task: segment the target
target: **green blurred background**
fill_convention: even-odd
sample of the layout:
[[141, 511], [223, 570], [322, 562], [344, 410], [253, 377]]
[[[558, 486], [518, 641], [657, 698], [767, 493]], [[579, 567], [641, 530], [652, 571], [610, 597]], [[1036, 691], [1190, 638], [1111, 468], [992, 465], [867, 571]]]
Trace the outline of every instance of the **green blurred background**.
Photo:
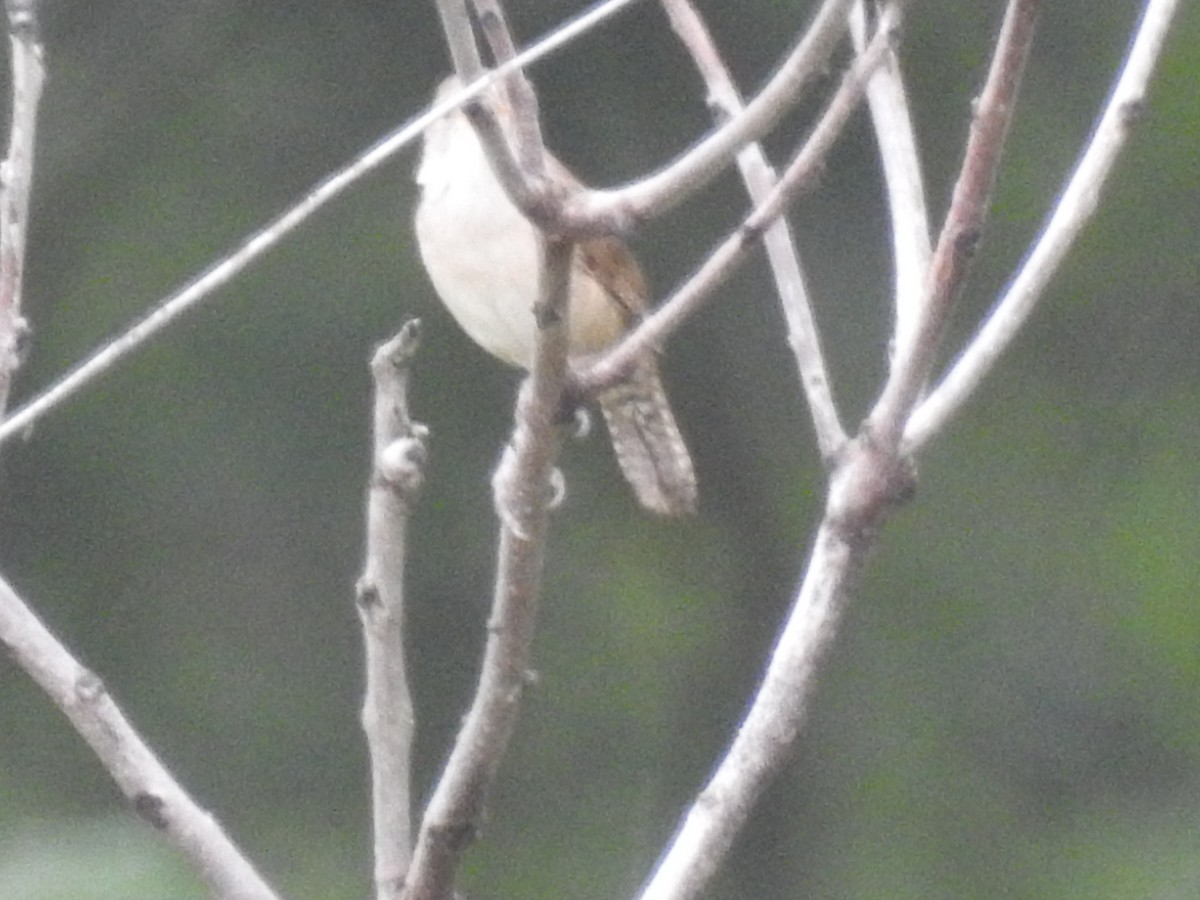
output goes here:
[[[1186, 2], [1141, 121], [1102, 209], [1023, 337], [971, 406], [924, 459], [918, 499], [891, 522], [823, 673], [797, 756], [755, 815], [711, 896], [739, 898], [1200, 897], [1200, 96], [1200, 14]], [[371, 348], [414, 314], [427, 323], [412, 404], [434, 433], [428, 484], [411, 536], [410, 643], [419, 722], [417, 792], [426, 797], [469, 696], [480, 650], [494, 554], [488, 474], [507, 433], [516, 378], [462, 338], [420, 271], [411, 233], [413, 153], [366, 180], [152, 346], [3, 453], [0, 567], [64, 640], [96, 670], [183, 783], [218, 814], [272, 882], [291, 898], [363, 898], [370, 888], [367, 781], [360, 728], [361, 649], [351, 590], [360, 565]], [[638, 512], [601, 438], [566, 448], [570, 497], [556, 518], [532, 691], [463, 884], [471, 897], [621, 897], [636, 890], [738, 722], [793, 593], [823, 496], [822, 476], [765, 265], [757, 258], [670, 345], [665, 370], [703, 482], [702, 516], [686, 525], [655, 523]], [[26, 301], [36, 340], [17, 404], [421, 106], [448, 64], [431, 2], [92, 1], [44, 4], [50, 78], [42, 107]], [[0, 898], [202, 898], [186, 866], [134, 817], [81, 741], [19, 669], [0, 661]], [[534, 70], [552, 145], [589, 181], [615, 184], [670, 158], [707, 126], [701, 86], [654, 3], [645, 3]], [[960, 345], [1003, 286], [1060, 188], [1114, 76], [1140, 3], [1047, 2], [985, 245], [950, 341]], [[860, 418], [880, 381], [890, 320], [888, 240], [872, 136], [861, 113], [833, 155], [821, 187], [793, 209], [846, 422]], [[924, 0], [911, 14], [904, 52], [934, 209], [940, 216], [1003, 4]], [[680, 280], [748, 205], [732, 176], [634, 238], [660, 295]], [[755, 86], [782, 56], [811, 2], [701, 3], [741, 83]], [[509, 4], [519, 36], [528, 41], [583, 4], [532, 0]], [[819, 107], [810, 102], [768, 144], [781, 161]]]

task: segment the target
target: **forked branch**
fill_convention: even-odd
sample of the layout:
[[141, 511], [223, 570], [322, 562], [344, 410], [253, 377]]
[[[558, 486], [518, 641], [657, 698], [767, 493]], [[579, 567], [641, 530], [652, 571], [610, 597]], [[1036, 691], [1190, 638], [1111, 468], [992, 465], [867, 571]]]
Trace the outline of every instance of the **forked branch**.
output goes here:
[[[494, 117], [487, 108], [477, 108], [473, 115], [496, 173], [517, 206], [547, 233], [577, 239], [599, 235], [619, 234], [660, 215], [706, 186], [730, 164], [746, 144], [765, 135], [798, 101], [823, 73], [846, 28], [845, 16], [851, 0], [824, 0], [794, 49], [756, 97], [740, 113], [661, 170], [628, 185], [608, 190], [588, 190], [524, 170], [508, 146], [498, 123], [485, 121]], [[457, 73], [465, 83], [481, 74], [478, 50], [465, 47], [470, 28], [464, 0], [438, 0]], [[491, 24], [503, 28], [502, 20]]]
[[[757, 693], [724, 758], [690, 809], [639, 900], [689, 900], [704, 891], [765, 787], [790, 757], [806, 713], [815, 673], [835, 633], [841, 611], [853, 593], [866, 558], [891, 510], [910, 496], [916, 476], [894, 440], [878, 439], [874, 420], [839, 453], [831, 481], [825, 511], [799, 591]], [[978, 114], [982, 123], [974, 130], [947, 227], [951, 272], [935, 281], [919, 328], [922, 339], [936, 343], [941, 321], [961, 283], [961, 235], [981, 229], [987, 200], [1032, 31], [1029, 4], [1014, 0], [997, 46], [993, 72]], [[909, 368], [924, 362], [909, 349], [903, 365], [896, 364], [876, 409], [894, 410], [884, 404], [896, 390], [893, 381], [912, 378]], [[978, 145], [985, 138], [996, 143], [985, 149]]]
[[974, 116], [961, 168], [953, 190], [950, 205], [933, 254], [923, 303], [909, 311], [914, 317], [911, 322], [897, 321], [897, 336], [906, 339], [896, 343], [889, 379], [869, 418], [873, 439], [888, 447], [897, 447], [907, 420], [931, 372], [947, 321], [965, 284], [971, 262], [980, 241], [1026, 61], [1029, 54], [1041, 0], [1010, 0], [985, 85], [975, 105]]
[[986, 322], [941, 383], [915, 411], [905, 429], [905, 444], [914, 451], [925, 445], [962, 408], [1026, 322], [1075, 241], [1097, 209], [1107, 179], [1145, 105], [1148, 86], [1178, 5], [1178, 0], [1149, 0], [1126, 60], [1087, 148], [1033, 247]]
[[614, 347], [578, 376], [578, 388], [588, 393], [598, 392], [623, 380], [643, 356], [661, 346], [739, 266], [757, 246], [766, 229], [779, 218], [797, 196], [819, 176], [823, 162], [863, 95], [866, 79], [881, 60], [891, 37], [881, 32], [847, 70], [821, 117], [776, 184], [744, 221], [711, 252], [697, 270], [665, 301]]

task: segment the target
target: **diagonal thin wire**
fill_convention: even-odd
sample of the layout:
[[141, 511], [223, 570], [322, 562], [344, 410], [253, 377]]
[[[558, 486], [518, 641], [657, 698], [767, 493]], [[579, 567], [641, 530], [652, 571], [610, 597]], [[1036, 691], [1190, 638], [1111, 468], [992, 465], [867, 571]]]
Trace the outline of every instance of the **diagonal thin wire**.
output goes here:
[[374, 144], [343, 168], [326, 177], [299, 202], [246, 239], [238, 248], [152, 307], [144, 317], [94, 353], [34, 399], [0, 423], [0, 444], [25, 431], [33, 424], [164, 330], [170, 323], [206, 299], [307, 220], [313, 214], [367, 174], [389, 160], [424, 131], [430, 123], [483, 90], [489, 84], [513, 69], [523, 67], [556, 51], [638, 0], [604, 0], [531, 45], [528, 49], [454, 97], [432, 107]]

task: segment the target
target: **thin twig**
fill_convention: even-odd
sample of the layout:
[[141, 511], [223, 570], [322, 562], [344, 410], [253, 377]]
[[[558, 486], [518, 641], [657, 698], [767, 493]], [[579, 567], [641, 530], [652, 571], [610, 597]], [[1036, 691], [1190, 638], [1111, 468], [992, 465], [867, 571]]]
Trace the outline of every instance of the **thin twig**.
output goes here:
[[906, 422], [930, 374], [947, 320], [967, 278], [971, 260], [979, 244], [1022, 75], [1030, 49], [1041, 0], [1010, 0], [997, 42], [997, 46], [983, 91], [977, 101], [963, 162], [931, 263], [925, 299], [917, 310], [914, 324], [897, 322], [897, 335], [912, 335], [907, 342], [897, 343], [888, 381], [869, 418], [873, 438], [888, 447], [897, 447]]
[[[502, 86], [504, 101], [511, 114], [512, 127], [510, 131], [503, 130], [491, 108], [477, 102], [468, 105], [465, 111], [479, 132], [484, 146], [501, 144], [511, 139], [514, 143], [512, 155], [506, 154], [497, 163], [503, 167], [513, 160], [520, 174], [512, 179], [538, 184], [547, 183], [547, 154], [541, 131], [537, 99], [531, 84], [522, 70], [514, 69], [505, 78]], [[517, 55], [517, 48], [502, 8], [496, 0], [472, 0], [482, 30], [498, 66], [512, 61]], [[465, 73], [459, 70], [459, 78], [466, 78]]]
[[[275, 900], [275, 894], [227, 836], [211, 814], [197, 806], [136, 733], [99, 678], [78, 663], [7, 582], [0, 578], [0, 642], [14, 661], [50, 696], [105, 766], [136, 812], [182, 851], [219, 900]], [[9, 153], [3, 167], [3, 185], [0, 189], [0, 410], [5, 409], [12, 378], [19, 363], [26, 326], [20, 312], [32, 174], [36, 116], [44, 75], [36, 17], [36, 3], [31, 0], [8, 0], [13, 87], [12, 121]]]
[[0, 644], [61, 710], [102, 763], [136, 812], [184, 853], [218, 900], [277, 900], [277, 896], [221, 828], [211, 813], [199, 807], [167, 770], [130, 724], [98, 676], [83, 667], [43, 624], [10, 585], [0, 577]]
[[446, 39], [454, 70], [466, 85], [475, 81], [484, 74], [484, 66], [478, 48], [465, 0], [437, 0], [436, 5], [443, 33]]
[[823, 162], [862, 97], [866, 78], [882, 58], [890, 37], [880, 33], [850, 67], [822, 116], [773, 189], [751, 213], [705, 260], [698, 269], [671, 296], [614, 347], [576, 376], [576, 389], [590, 395], [618, 383], [627, 376], [644, 356], [662, 345], [700, 306], [723, 281], [745, 260], [769, 225], [780, 217], [791, 201], [819, 176]]
[[32, 185], [37, 114], [44, 80], [43, 51], [39, 38], [36, 0], [6, 0], [9, 27], [12, 94], [10, 140], [0, 182], [0, 415], [6, 410], [13, 378], [21, 363], [28, 326], [22, 314], [22, 290], [29, 217], [29, 203]]
[[239, 248], [217, 262], [175, 292], [160, 300], [145, 316], [120, 335], [111, 340], [33, 400], [0, 423], [0, 444], [28, 431], [29, 427], [151, 340], [183, 314], [203, 302], [330, 202], [366, 175], [385, 163], [421, 134], [430, 123], [482, 91], [511, 70], [525, 66], [556, 51], [638, 0], [607, 0], [557, 28], [481, 81], [469, 85], [462, 93], [428, 109], [373, 145], [350, 163], [320, 182], [297, 204], [246, 239]]
[[1178, 4], [1176, 0], [1149, 0], [1124, 66], [1088, 146], [1034, 246], [985, 324], [941, 383], [914, 412], [905, 431], [905, 444], [914, 451], [925, 445], [961, 409], [1024, 325], [1077, 237], [1095, 213], [1104, 185], [1145, 104], [1147, 88]]
[[[788, 339], [794, 354], [822, 458], [830, 460], [847, 439], [838, 414], [799, 255], [786, 217], [780, 216], [765, 229], [763, 239], [788, 328]], [[709, 105], [718, 120], [732, 120], [744, 109], [743, 100], [704, 21], [690, 0], [660, 0], [673, 29], [688, 50], [707, 87]], [[737, 162], [750, 197], [755, 204], [763, 202], [778, 180], [760, 145], [752, 141], [737, 155]]]
[[371, 759], [376, 900], [397, 900], [401, 895], [412, 856], [411, 751], [414, 734], [413, 706], [408, 684], [404, 650], [406, 538], [409, 518], [423, 481], [428, 430], [409, 416], [407, 390], [410, 367], [420, 341], [419, 321], [410, 319], [397, 335], [376, 350], [370, 364], [374, 382], [373, 459], [367, 510], [365, 569], [356, 586], [356, 603], [363, 629], [365, 654], [365, 694], [361, 717]]
[[[516, 157], [524, 171], [538, 178], [544, 177], [546, 168], [546, 153], [541, 131], [536, 94], [524, 72], [518, 69], [512, 71], [505, 80], [507, 102], [512, 109], [516, 144]], [[496, 64], [500, 65], [516, 58], [518, 51], [502, 8], [496, 0], [473, 0], [473, 5]]]
[[[502, 126], [495, 111], [487, 104], [473, 100], [463, 108], [477, 132], [494, 171], [512, 200], [528, 218], [548, 234], [562, 234], [563, 208], [570, 194], [584, 189], [577, 183], [547, 171], [534, 93], [523, 74], [514, 70], [505, 80], [505, 96], [515, 124], [511, 129]], [[463, 84], [483, 78], [482, 66], [464, 0], [438, 0], [438, 6], [457, 75]], [[483, 30], [498, 64], [509, 63], [516, 57], [515, 44], [502, 11], [497, 3], [475, 2]], [[603, 227], [594, 231], [611, 231]]]
[[611, 191], [595, 191], [574, 196], [564, 210], [565, 222], [592, 225], [603, 221], [613, 230], [626, 230], [631, 225], [660, 215], [715, 178], [749, 141], [761, 138], [798, 102], [804, 91], [826, 72], [829, 60], [845, 32], [845, 16], [850, 0], [825, 0], [798, 44], [767, 83], [739, 115], [663, 169], [636, 182]]
[[495, 590], [479, 684], [448, 761], [423, 818], [403, 900], [448, 900], [452, 896], [455, 872], [460, 857], [474, 839], [482, 823], [486, 800], [514, 729], [522, 693], [531, 676], [530, 658], [544, 562], [550, 509], [554, 501], [553, 476], [561, 442], [560, 429], [556, 427], [567, 370], [567, 295], [573, 243], [547, 240], [540, 301], [535, 312], [539, 327], [534, 366], [519, 395], [513, 436], [494, 479], [496, 504], [501, 524]]
[[[895, 275], [894, 299], [897, 331], [915, 326], [924, 296], [932, 250], [925, 191], [913, 123], [897, 54], [893, 50], [873, 73], [867, 85], [867, 100], [879, 148], [891, 224]], [[856, 0], [851, 13], [851, 34], [856, 48], [860, 53], [868, 41], [866, 0]], [[892, 30], [899, 28], [901, 10], [898, 4], [890, 3], [879, 12], [875, 30]], [[910, 344], [912, 335], [898, 332], [894, 339], [896, 344]]]

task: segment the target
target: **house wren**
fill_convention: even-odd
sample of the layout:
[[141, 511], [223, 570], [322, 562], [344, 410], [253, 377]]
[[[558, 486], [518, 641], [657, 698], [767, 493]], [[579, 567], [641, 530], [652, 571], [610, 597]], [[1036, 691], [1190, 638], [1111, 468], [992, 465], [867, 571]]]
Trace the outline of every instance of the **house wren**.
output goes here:
[[[537, 328], [533, 310], [539, 296], [544, 236], [512, 202], [495, 175], [475, 130], [460, 109], [429, 126], [415, 179], [422, 190], [414, 221], [421, 257], [440, 298], [465, 332], [484, 349], [506, 363], [528, 369], [533, 361]], [[648, 357], [623, 381], [597, 396], [620, 467], [643, 507], [656, 514], [675, 517], [695, 511], [698, 490], [689, 453], [671, 412], [654, 357]], [[625, 244], [614, 236], [583, 240], [575, 246], [569, 286], [568, 353], [575, 359], [605, 350], [642, 318], [649, 295], [641, 269]], [[501, 85], [485, 96], [511, 138], [514, 122]], [[439, 87], [438, 100], [455, 92], [461, 85], [453, 76]], [[548, 155], [546, 163], [557, 175], [574, 180], [557, 160]]]

